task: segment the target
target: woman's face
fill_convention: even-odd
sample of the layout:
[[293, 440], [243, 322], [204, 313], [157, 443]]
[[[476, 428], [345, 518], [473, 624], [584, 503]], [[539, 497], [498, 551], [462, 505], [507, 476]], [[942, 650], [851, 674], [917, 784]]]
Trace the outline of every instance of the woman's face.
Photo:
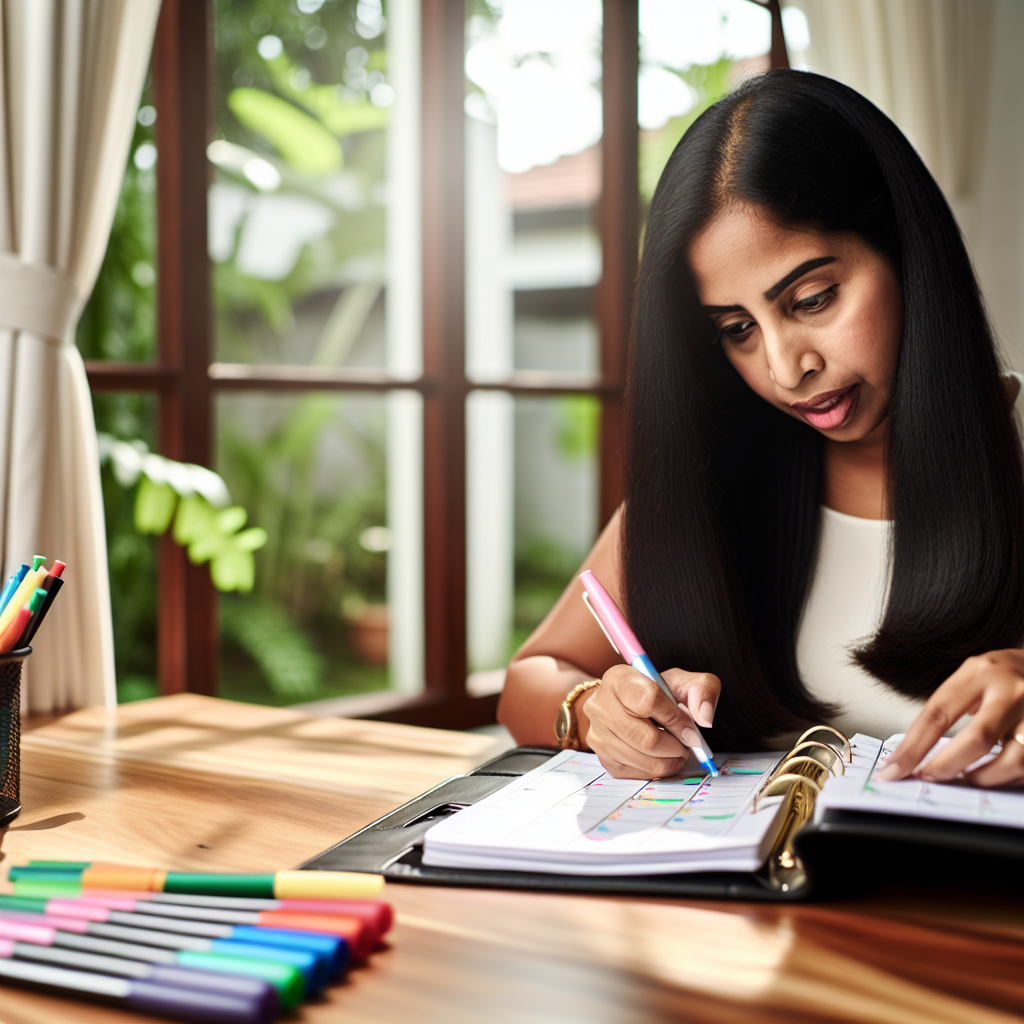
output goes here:
[[724, 353], [747, 384], [761, 397], [796, 419], [803, 420], [832, 440], [847, 442], [862, 440], [881, 426], [888, 416], [902, 328], [902, 297], [900, 285], [888, 260], [853, 233], [825, 233], [781, 227], [752, 206], [736, 204], [720, 213], [694, 238], [689, 255], [701, 303], [719, 328]]

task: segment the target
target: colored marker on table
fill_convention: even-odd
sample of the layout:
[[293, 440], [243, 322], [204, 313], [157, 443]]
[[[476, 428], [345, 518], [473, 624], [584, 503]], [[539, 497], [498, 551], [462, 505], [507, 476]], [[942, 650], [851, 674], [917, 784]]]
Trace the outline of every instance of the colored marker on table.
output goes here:
[[130, 909], [108, 901], [115, 900], [145, 901], [145, 910], [134, 908], [141, 912], [187, 917], [197, 920], [220, 920], [204, 917], [205, 910], [215, 910], [257, 912], [290, 911], [296, 913], [353, 917], [364, 923], [378, 942], [390, 929], [393, 922], [392, 906], [382, 899], [350, 900], [270, 899], [163, 893], [140, 893], [136, 891], [82, 889], [76, 870], [64, 871], [47, 866], [59, 862], [30, 861], [28, 866], [11, 868], [16, 896], [76, 899], [83, 903], [120, 909]]
[[579, 577], [584, 587], [583, 599], [615, 651], [630, 665], [655, 683], [690, 720], [690, 725], [684, 727], [681, 736], [682, 742], [691, 749], [699, 762], [712, 776], [718, 776], [719, 772], [710, 749], [686, 708], [678, 704], [676, 697], [644, 651], [621, 611], [591, 570], [585, 570]]
[[0, 979], [6, 982], [18, 982], [51, 992], [80, 998], [89, 996], [144, 1014], [149, 1014], [202, 1024], [270, 1024], [274, 1017], [264, 1011], [257, 1000], [231, 994], [181, 988], [145, 980], [132, 980], [15, 959], [0, 958]]
[[204, 991], [238, 997], [252, 1004], [252, 1020], [271, 1021], [276, 1017], [280, 1004], [276, 989], [267, 982], [257, 978], [209, 972], [180, 967], [148, 963], [54, 946], [0, 938], [0, 958], [29, 961], [67, 969], [144, 981], [197, 991]]
[[351, 918], [342, 919], [335, 915], [324, 918], [324, 924], [334, 928], [330, 934], [324, 928], [304, 930], [258, 922], [259, 914], [247, 913], [244, 920], [228, 921], [224, 916], [239, 916], [233, 912], [213, 911], [221, 917], [204, 919], [185, 915], [158, 915], [147, 911], [158, 906], [141, 901], [121, 899], [89, 900], [58, 898], [29, 898], [17, 896], [0, 896], [0, 914], [4, 911], [49, 915], [208, 938], [230, 940], [312, 953], [322, 964], [323, 983], [328, 977], [347, 969], [350, 945], [360, 958], [369, 953], [377, 938], [361, 923]]
[[[355, 917], [364, 922], [375, 934], [379, 940], [389, 931], [393, 923], [393, 911], [391, 905], [383, 900], [369, 899], [360, 900], [270, 899], [206, 896], [166, 893], [146, 894], [146, 899], [156, 904], [195, 909], [201, 908], [248, 911], [291, 911], [300, 913], [333, 914]], [[83, 898], [101, 897], [107, 895], [101, 891], [89, 890], [83, 892]]]
[[[262, 874], [196, 873], [169, 872], [157, 869], [103, 862], [62, 862], [53, 861], [29, 866], [53, 872], [70, 881], [77, 879], [82, 889], [88, 889], [285, 899], [356, 899], [377, 897], [383, 889], [384, 877], [378, 874], [349, 872], [287, 870]], [[11, 868], [9, 878], [13, 883], [23, 876], [24, 868]]]
[[153, 945], [140, 940], [138, 929], [47, 916], [0, 912], [0, 938], [50, 946], [55, 946], [168, 966], [178, 966], [204, 971], [253, 977], [266, 981], [276, 989], [282, 1008], [289, 1009], [301, 1002], [307, 990], [303, 973], [295, 966], [279, 959], [265, 957], [240, 943], [220, 943], [215, 941], [191, 939], [170, 948], [164, 943]]
[[[90, 909], [104, 908], [168, 920], [168, 928], [172, 921], [212, 923], [221, 927], [234, 926], [247, 934], [262, 936], [264, 941], [277, 941], [289, 945], [291, 936], [296, 936], [295, 944], [322, 951], [330, 947], [332, 954], [342, 942], [351, 948], [352, 955], [359, 959], [366, 958], [382, 934], [362, 916], [338, 911], [312, 913], [287, 910], [248, 910], [172, 905], [133, 898], [133, 894], [102, 896], [89, 889], [86, 894], [76, 900], [58, 899], [49, 901], [56, 914], [69, 904]], [[4, 900], [0, 896], [0, 908]]]
[[18, 570], [10, 577], [0, 594], [0, 613], [4, 610], [15, 592], [29, 570], [29, 564], [22, 564]]
[[[181, 931], [172, 932], [168, 929], [146, 927], [143, 922], [100, 921], [64, 914], [49, 914], [1, 909], [0, 920], [19, 921], [23, 923], [36, 923], [84, 934], [113, 938], [128, 942], [177, 950], [206, 953], [220, 953], [286, 964], [301, 972], [307, 991], [320, 991], [326, 986], [332, 974], [332, 963], [329, 957], [305, 950], [260, 943], [251, 943], [233, 935], [225, 936], [213, 936]], [[138, 915], [118, 915], [126, 917]]]

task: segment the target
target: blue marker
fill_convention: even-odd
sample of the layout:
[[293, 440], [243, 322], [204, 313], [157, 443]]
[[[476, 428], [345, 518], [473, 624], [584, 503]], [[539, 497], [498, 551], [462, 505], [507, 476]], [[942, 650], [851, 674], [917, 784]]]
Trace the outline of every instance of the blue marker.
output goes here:
[[1, 614], [29, 570], [28, 564], [22, 564], [20, 568], [11, 576], [0, 595], [0, 612]]

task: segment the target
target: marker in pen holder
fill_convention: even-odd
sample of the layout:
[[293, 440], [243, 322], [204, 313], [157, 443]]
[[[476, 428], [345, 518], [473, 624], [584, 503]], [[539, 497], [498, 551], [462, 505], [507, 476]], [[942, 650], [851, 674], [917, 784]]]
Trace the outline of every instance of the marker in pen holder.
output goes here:
[[17, 817], [21, 810], [20, 793], [20, 699], [22, 664], [32, 651], [32, 647], [24, 647], [19, 649], [0, 655], [0, 828], [7, 825]]

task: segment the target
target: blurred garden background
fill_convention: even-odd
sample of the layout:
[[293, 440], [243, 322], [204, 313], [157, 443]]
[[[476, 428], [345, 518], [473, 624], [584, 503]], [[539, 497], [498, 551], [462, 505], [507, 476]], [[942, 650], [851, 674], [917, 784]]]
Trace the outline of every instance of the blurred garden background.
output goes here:
[[[384, 368], [388, 360], [389, 119], [396, 95], [386, 4], [375, 0], [217, 0], [215, 85], [208, 216], [215, 305], [214, 362], [242, 364]], [[600, 193], [601, 97], [599, 0], [472, 0], [467, 5], [467, 376], [492, 381], [515, 370], [556, 371], [591, 379], [598, 364], [593, 292], [602, 268], [593, 212]], [[216, 399], [216, 470], [268, 542], [255, 553], [255, 584], [250, 591], [221, 594], [220, 696], [262, 703], [293, 704], [389, 688], [389, 425], [385, 396], [329, 392], [298, 394], [235, 391]], [[555, 601], [594, 539], [597, 521], [597, 400], [591, 397], [516, 398], [499, 393], [467, 409], [470, 593], [494, 613], [470, 632], [470, 670], [496, 674]], [[767, 12], [746, 0], [640, 0], [640, 204], [645, 209], [673, 146], [700, 112], [747, 74], [767, 66], [771, 30]], [[143, 94], [114, 226], [100, 277], [78, 329], [78, 344], [86, 360], [152, 361], [156, 350], [156, 111], [149, 87]], [[103, 470], [119, 699], [156, 695], [156, 538], [135, 529], [135, 487], [124, 487], [108, 463]], [[101, 393], [93, 396], [98, 431], [157, 451], [156, 397]], [[786, 31], [795, 64], [808, 41], [803, 15], [786, 8]]]

